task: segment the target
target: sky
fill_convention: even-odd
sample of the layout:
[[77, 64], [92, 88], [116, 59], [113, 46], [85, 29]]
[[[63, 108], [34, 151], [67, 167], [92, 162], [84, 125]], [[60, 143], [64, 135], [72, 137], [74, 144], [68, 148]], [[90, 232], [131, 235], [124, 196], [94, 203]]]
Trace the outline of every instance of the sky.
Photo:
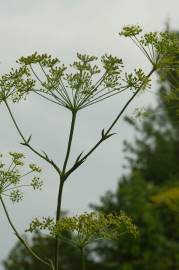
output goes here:
[[[150, 70], [150, 66], [144, 57], [130, 41], [119, 37], [118, 33], [124, 25], [139, 24], [147, 31], [161, 31], [165, 29], [166, 21], [170, 23], [171, 29], [179, 30], [179, 19], [178, 15], [179, 5], [178, 0], [167, 1], [157, 0], [138, 0], [134, 1], [126, 0], [35, 0], [28, 1], [24, 0], [0, 0], [0, 31], [1, 35], [0, 50], [0, 74], [8, 72], [11, 67], [16, 67], [16, 61], [19, 57], [31, 54], [36, 51], [40, 53], [47, 53], [59, 58], [63, 62], [68, 65], [74, 61], [77, 52], [100, 56], [106, 53], [122, 57], [127, 71], [131, 70], [136, 67], [142, 67], [145, 71]], [[119, 177], [126, 171], [121, 167], [124, 163], [123, 140], [133, 141], [135, 136], [133, 132], [122, 119], [114, 128], [115, 135], [101, 146], [69, 179], [65, 185], [62, 204], [63, 209], [74, 215], [89, 210], [88, 203], [98, 203], [100, 197], [108, 190], [115, 190]], [[27, 100], [11, 107], [26, 137], [32, 133], [32, 144], [40, 150], [45, 150], [58, 164], [62, 164], [66, 147], [71, 115], [67, 110], [50, 104], [39, 98], [32, 96]], [[0, 105], [1, 125], [0, 133], [1, 143], [1, 153], [7, 153], [11, 151], [20, 151], [25, 153], [27, 162], [37, 162], [43, 169], [44, 188], [41, 192], [26, 191], [24, 201], [16, 206], [6, 201], [10, 216], [22, 235], [33, 217], [54, 216], [58, 185], [59, 181], [58, 177], [51, 167], [31, 153], [20, 144], [20, 139], [5, 108]], [[99, 138], [102, 129], [108, 127], [128, 97], [128, 93], [108, 100], [79, 113], [75, 130], [70, 165], [81, 151], [87, 152]], [[0, 261], [4, 259], [17, 240], [8, 224], [0, 204]], [[126, 115], [132, 116], [136, 107], [154, 105], [156, 104], [156, 93], [157, 88], [154, 75], [151, 91], [139, 96], [127, 110]]]

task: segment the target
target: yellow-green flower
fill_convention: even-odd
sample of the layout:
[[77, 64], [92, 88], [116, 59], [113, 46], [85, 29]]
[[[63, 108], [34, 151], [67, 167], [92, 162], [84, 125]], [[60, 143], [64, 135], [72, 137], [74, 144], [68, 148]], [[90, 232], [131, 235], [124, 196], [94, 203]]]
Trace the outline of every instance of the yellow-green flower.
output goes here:
[[[29, 171], [24, 172], [24, 161], [25, 157], [24, 154], [16, 152], [10, 152], [9, 155], [10, 161], [9, 166], [5, 166], [5, 164], [2, 159], [3, 157], [2, 153], [0, 156], [0, 196], [5, 196], [10, 198], [12, 202], [18, 202], [22, 200], [23, 199], [23, 195], [22, 188], [25, 187], [30, 186], [34, 188], [32, 189], [41, 189], [42, 183], [42, 182], [38, 176], [34, 175], [32, 179], [28, 179], [26, 176], [31, 174], [35, 172], [40, 174], [41, 170], [38, 166], [34, 164], [30, 164], [29, 166], [31, 170]], [[26, 182], [24, 181], [24, 177], [26, 177]]]
[[[60, 219], [56, 224], [53, 219], [49, 218], [43, 218], [41, 221], [36, 218], [32, 221], [28, 230], [26, 231], [33, 231], [37, 229], [47, 229], [53, 237], [58, 237], [63, 240], [67, 241], [80, 248], [84, 247], [90, 243], [94, 241], [102, 239], [111, 240], [116, 240], [124, 234], [130, 234], [135, 237], [138, 233], [137, 228], [133, 223], [131, 219], [126, 214], [122, 212], [119, 214], [106, 214], [100, 213], [93, 212], [89, 213], [85, 213], [78, 216], [70, 217], [64, 217]], [[66, 238], [65, 240], [65, 232], [72, 232], [72, 239]]]

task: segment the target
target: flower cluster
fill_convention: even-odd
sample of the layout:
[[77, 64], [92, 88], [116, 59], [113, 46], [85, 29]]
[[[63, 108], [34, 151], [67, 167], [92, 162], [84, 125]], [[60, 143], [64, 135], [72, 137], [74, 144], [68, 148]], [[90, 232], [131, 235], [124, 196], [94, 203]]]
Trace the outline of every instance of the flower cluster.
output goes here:
[[39, 177], [40, 176], [34, 175], [31, 180], [27, 179], [25, 183], [24, 181], [24, 177], [30, 174], [35, 173], [39, 173], [42, 171], [41, 170], [37, 165], [33, 164], [29, 164], [29, 170], [25, 172], [22, 172], [24, 165], [24, 160], [25, 156], [21, 153], [14, 152], [10, 152], [9, 154], [10, 162], [9, 166], [7, 168], [2, 160], [3, 156], [1, 153], [0, 158], [0, 196], [6, 196], [10, 198], [12, 202], [18, 202], [23, 199], [23, 194], [21, 190], [24, 187], [30, 186], [34, 189], [41, 189], [42, 185], [42, 182]]
[[63, 217], [55, 224], [54, 220], [50, 218], [43, 218], [41, 221], [35, 218], [30, 225], [28, 231], [32, 232], [37, 229], [43, 230], [48, 230], [52, 236], [56, 237], [56, 236], [65, 241], [64, 233], [68, 231], [72, 233], [72, 238], [65, 239], [70, 242], [74, 245], [78, 247], [84, 247], [93, 241], [99, 240], [100, 239], [115, 240], [121, 237], [123, 234], [128, 233], [136, 236], [138, 232], [136, 227], [128, 216], [122, 212], [118, 215], [112, 214], [106, 214], [100, 213], [93, 212], [89, 213], [85, 213], [81, 215], [73, 217]]
[[125, 81], [129, 88], [135, 91], [140, 88], [142, 90], [146, 90], [144, 89], [149, 88], [151, 87], [150, 80], [145, 74], [142, 69], [135, 69], [133, 73], [125, 73], [125, 79], [122, 79]]
[[26, 98], [27, 94], [34, 88], [35, 82], [34, 80], [30, 78], [30, 73], [27, 67], [25, 66], [23, 66], [17, 69], [11, 69], [10, 73], [0, 76], [0, 103], [7, 100], [7, 99], [11, 99], [14, 102], [18, 102], [20, 99], [25, 98]]
[[33, 55], [21, 58], [18, 62], [24, 70], [28, 70], [28, 77], [30, 73], [33, 83], [34, 88], [30, 87], [29, 90], [52, 102], [60, 105], [72, 110], [79, 110], [92, 105], [112, 96], [118, 94], [127, 89], [134, 88], [139, 88], [141, 83], [143, 88], [148, 87], [149, 81], [141, 69], [134, 71], [134, 74], [128, 74], [122, 75], [123, 67], [122, 59], [105, 54], [105, 55], [101, 57], [102, 72], [99, 68], [93, 61], [97, 61], [97, 57], [94, 56], [84, 55], [77, 53], [77, 59], [70, 67], [72, 71], [65, 74], [66, 68], [58, 59], [46, 54], [39, 55], [35, 52]]
[[177, 60], [176, 59], [176, 55], [178, 55], [179, 51], [179, 40], [176, 33], [166, 32], [151, 32], [142, 34], [142, 29], [140, 26], [136, 25], [137, 26], [131, 25], [133, 26], [125, 26], [121, 32], [118, 34], [125, 37], [130, 37], [132, 40], [140, 49], [149, 60], [151, 62], [155, 69], [166, 68], [174, 68], [179, 66], [178, 64], [179, 64]]
[[139, 35], [142, 31], [142, 28], [138, 25], [131, 25], [127, 26], [124, 26], [121, 32], [119, 33], [121, 36], [128, 37]]
[[[105, 55], [101, 58], [101, 62], [103, 69], [102, 73], [98, 66], [93, 62], [97, 61], [97, 57], [94, 56], [84, 55], [77, 53], [77, 59], [70, 67], [69, 72], [65, 72], [67, 68], [56, 58], [52, 58], [52, 56], [45, 54], [39, 55], [35, 52], [33, 55], [20, 58], [18, 62], [21, 66], [27, 68], [32, 77], [36, 82], [35, 87], [33, 91], [37, 94], [53, 102], [72, 110], [79, 110], [102, 100], [120, 92], [121, 86], [119, 81], [121, 72], [123, 67], [122, 60], [111, 55]], [[102, 75], [97, 75], [101, 73]]]
[[[9, 98], [14, 102], [26, 97], [28, 93], [33, 92], [49, 101], [64, 107], [72, 111], [76, 111], [80, 110], [109, 98], [131, 88], [135, 90], [147, 88], [150, 85], [149, 80], [141, 69], [136, 70], [132, 73], [123, 73], [123, 64], [122, 59], [106, 54], [101, 57], [101, 61], [98, 61], [97, 57], [77, 53], [77, 58], [68, 69], [62, 64], [58, 58], [54, 58], [50, 55], [44, 54], [39, 54], [36, 52], [29, 56], [20, 58], [17, 62], [20, 67], [17, 69], [12, 69], [10, 73], [2, 76], [0, 79], [0, 102], [5, 101]], [[148, 59], [152, 65], [154, 70], [160, 70], [178, 68], [179, 65], [177, 56], [179, 52], [179, 41], [176, 34], [167, 32], [155, 32], [143, 33], [141, 26], [130, 25], [132, 26], [125, 26], [119, 34], [122, 36], [131, 38], [132, 40]]]
[[54, 235], [54, 231], [55, 225], [54, 219], [49, 217], [43, 217], [42, 220], [37, 219], [39, 218], [34, 218], [30, 224], [29, 228], [25, 231], [32, 232], [38, 229], [41, 230], [46, 230], [46, 229], [53, 235]]

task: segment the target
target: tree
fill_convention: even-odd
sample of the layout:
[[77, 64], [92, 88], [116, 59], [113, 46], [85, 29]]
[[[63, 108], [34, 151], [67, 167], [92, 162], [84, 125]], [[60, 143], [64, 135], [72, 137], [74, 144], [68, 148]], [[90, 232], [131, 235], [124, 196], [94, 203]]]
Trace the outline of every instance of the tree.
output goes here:
[[109, 193], [103, 197], [100, 206], [94, 207], [99, 211], [103, 211], [106, 213], [110, 211], [118, 212], [122, 210], [128, 213], [133, 218], [139, 229], [139, 235], [136, 239], [132, 239], [127, 236], [110, 245], [104, 242], [99, 243], [96, 247], [95, 250], [101, 259], [101, 263], [107, 266], [107, 269], [120, 270], [128, 269], [133, 270], [142, 269], [146, 270], [153, 269], [155, 270], [160, 269], [165, 270], [172, 269], [176, 269], [179, 265], [178, 250], [179, 252], [178, 235], [179, 218], [175, 211], [164, 204], [157, 204], [153, 203], [153, 198], [159, 190], [154, 186], [144, 180], [138, 171], [137, 172], [129, 177], [123, 177], [120, 181], [116, 193]]
[[[101, 61], [102, 71], [94, 62], [98, 59], [94, 56], [77, 54], [77, 60], [71, 65], [69, 70], [56, 58], [46, 54], [40, 54], [35, 53], [29, 56], [20, 58], [17, 62], [19, 67], [0, 77], [0, 102], [5, 106], [9, 113], [12, 121], [22, 141], [21, 143], [39, 157], [51, 165], [58, 175], [59, 180], [58, 195], [55, 218], [45, 217], [39, 220], [36, 217], [32, 222], [27, 230], [32, 232], [37, 229], [42, 230], [48, 230], [50, 236], [55, 238], [55, 253], [53, 257], [48, 258], [44, 258], [38, 255], [18, 232], [10, 217], [4, 200], [4, 196], [9, 197], [14, 202], [19, 202], [22, 198], [21, 188], [24, 187], [23, 178], [32, 173], [40, 173], [41, 169], [37, 165], [33, 164], [29, 165], [30, 170], [24, 174], [21, 168], [24, 164], [24, 156], [20, 153], [10, 153], [10, 162], [9, 166], [5, 166], [4, 161], [0, 161], [0, 201], [10, 225], [15, 234], [20, 241], [30, 254], [40, 262], [53, 270], [59, 270], [60, 266], [60, 256], [59, 249], [61, 240], [64, 240], [64, 231], [72, 231], [72, 239], [65, 239], [69, 241], [80, 250], [81, 258], [81, 265], [83, 270], [85, 269], [84, 251], [87, 245], [100, 238], [108, 240], [112, 240], [120, 238], [121, 234], [128, 233], [136, 236], [136, 228], [129, 217], [122, 213], [105, 215], [101, 213], [86, 213], [76, 217], [69, 217], [61, 218], [61, 206], [63, 190], [64, 185], [69, 176], [86, 161], [89, 156], [106, 140], [113, 136], [112, 130], [126, 109], [138, 94], [150, 86], [150, 78], [154, 72], [170, 68], [179, 49], [177, 36], [168, 32], [160, 33], [142, 33], [142, 29], [138, 26], [125, 26], [119, 35], [128, 37], [137, 45], [149, 61], [152, 66], [147, 75], [140, 69], [135, 69], [133, 73], [129, 73], [123, 72], [123, 64], [122, 59], [108, 55], [102, 56]], [[62, 166], [53, 161], [45, 151], [40, 151], [32, 146], [31, 141], [31, 135], [26, 138], [17, 121], [12, 111], [10, 102], [16, 103], [25, 98], [32, 93], [37, 94], [47, 101], [63, 107], [71, 112], [71, 123], [66, 152]], [[95, 104], [129, 89], [132, 90], [132, 93], [115, 118], [106, 130], [102, 129], [100, 138], [88, 152], [79, 154], [71, 167], [68, 166], [74, 134], [74, 130], [78, 113], [87, 107]], [[40, 188], [42, 184], [38, 176], [35, 175], [28, 185], [35, 189]]]

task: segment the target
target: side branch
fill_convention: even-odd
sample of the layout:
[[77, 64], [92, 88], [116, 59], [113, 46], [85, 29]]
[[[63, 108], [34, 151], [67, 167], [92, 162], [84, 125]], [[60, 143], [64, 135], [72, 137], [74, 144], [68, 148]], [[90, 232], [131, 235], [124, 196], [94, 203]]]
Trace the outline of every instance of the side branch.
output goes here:
[[142, 82], [140, 86], [135, 92], [132, 96], [126, 103], [121, 110], [117, 116], [107, 130], [107, 131], [102, 130], [101, 137], [101, 138], [89, 151], [86, 155], [81, 158], [77, 158], [76, 162], [74, 164], [66, 173], [66, 178], [75, 170], [93, 153], [99, 146], [101, 143], [113, 135], [115, 134], [113, 133], [110, 134], [110, 133], [112, 129], [118, 121], [126, 109], [133, 100], [137, 95], [143, 87], [144, 86], [146, 82], [154, 72], [155, 70], [155, 68], [152, 68], [152, 69], [148, 74], [146, 77], [146, 79]]
[[31, 138], [31, 136], [26, 140], [19, 127], [14, 117], [9, 105], [6, 100], [4, 102], [8, 111], [13, 122], [19, 134], [23, 141], [21, 144], [29, 148], [30, 150], [41, 158], [45, 160], [47, 162], [52, 165], [59, 175], [61, 174], [61, 171], [59, 167], [55, 164], [53, 160], [49, 159], [48, 155], [44, 152], [44, 155], [43, 155], [32, 147], [29, 143]]
[[49, 267], [53, 269], [53, 264], [45, 260], [40, 257], [32, 250], [21, 236], [20, 236], [11, 220], [6, 207], [4, 202], [2, 198], [2, 196], [0, 196], [0, 200], [4, 210], [9, 223], [14, 232], [16, 236], [19, 240], [25, 247], [27, 250], [31, 255], [32, 256], [39, 261], [44, 264], [49, 266]]

